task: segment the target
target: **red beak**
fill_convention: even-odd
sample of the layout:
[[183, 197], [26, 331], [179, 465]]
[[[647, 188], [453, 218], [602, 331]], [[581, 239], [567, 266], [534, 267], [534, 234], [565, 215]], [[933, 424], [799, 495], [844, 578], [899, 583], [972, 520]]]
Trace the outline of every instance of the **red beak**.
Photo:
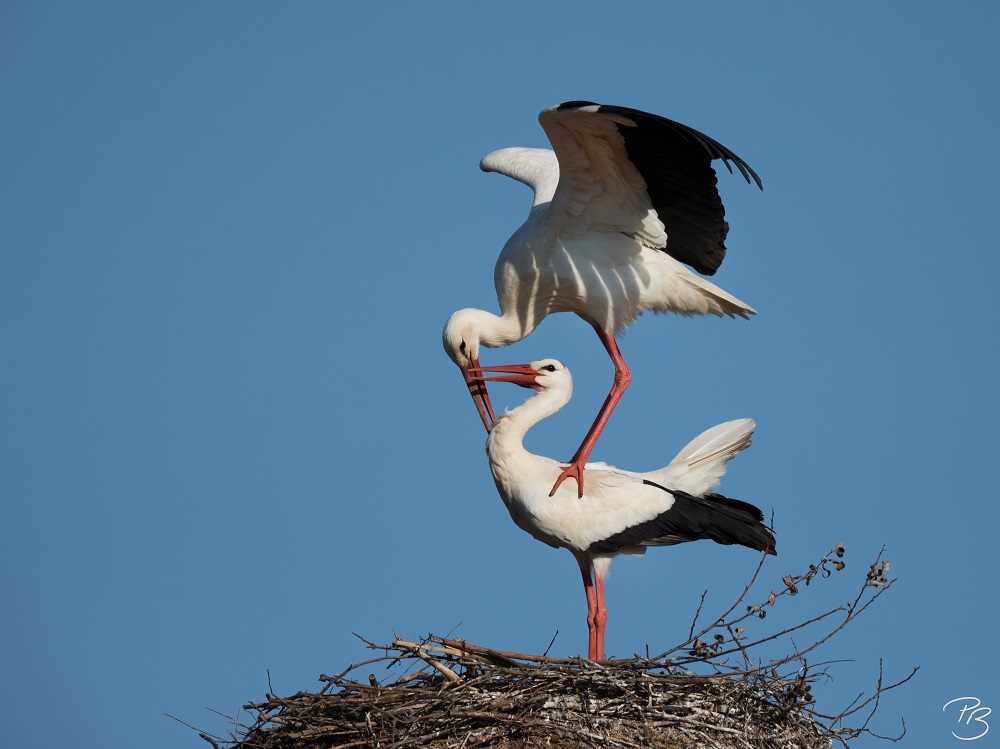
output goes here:
[[[486, 381], [503, 382], [509, 382], [533, 389], [541, 389], [536, 380], [538, 373], [534, 368], [527, 364], [516, 364], [490, 367], [470, 367], [468, 375], [471, 381], [482, 383]], [[493, 372], [507, 374], [506, 376], [484, 374]]]

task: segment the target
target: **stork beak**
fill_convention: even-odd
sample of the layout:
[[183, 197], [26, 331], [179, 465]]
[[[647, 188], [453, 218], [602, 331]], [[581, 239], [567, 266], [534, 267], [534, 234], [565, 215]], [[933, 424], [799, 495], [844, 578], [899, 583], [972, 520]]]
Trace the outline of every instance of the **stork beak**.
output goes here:
[[492, 426], [496, 419], [489, 397], [486, 386], [482, 379], [473, 374], [481, 371], [478, 359], [472, 359], [467, 366], [462, 368], [463, 376], [487, 432], [491, 430]]
[[[543, 388], [535, 381], [539, 371], [527, 364], [516, 364], [490, 367], [470, 367], [469, 375], [473, 381], [482, 382], [488, 381], [501, 382], [510, 382], [525, 387], [538, 390]], [[486, 373], [503, 373], [507, 376], [486, 374]]]

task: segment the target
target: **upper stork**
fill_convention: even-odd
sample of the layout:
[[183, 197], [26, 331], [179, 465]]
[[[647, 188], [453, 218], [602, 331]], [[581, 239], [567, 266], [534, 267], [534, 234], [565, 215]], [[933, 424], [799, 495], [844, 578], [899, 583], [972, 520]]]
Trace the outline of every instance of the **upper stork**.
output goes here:
[[444, 348], [463, 373], [488, 431], [495, 417], [484, 383], [472, 381], [469, 371], [479, 366], [479, 348], [505, 346], [525, 338], [549, 313], [574, 312], [592, 325], [615, 365], [612, 388], [578, 450], [555, 480], [553, 493], [567, 476], [575, 477], [579, 497], [584, 493], [583, 467], [600, 433], [631, 379], [614, 337], [644, 311], [673, 312], [686, 316], [709, 314], [747, 317], [756, 311], [698, 274], [713, 275], [724, 259], [727, 224], [712, 161], [719, 158], [732, 173], [734, 165], [746, 180], [762, 187], [760, 178], [741, 158], [715, 140], [687, 126], [659, 116], [624, 107], [573, 101], [544, 109], [538, 117], [553, 149], [509, 148], [492, 152], [481, 161], [481, 170], [503, 174], [529, 185], [535, 196], [527, 221], [507, 241], [495, 266], [494, 278], [501, 315], [477, 309], [464, 309], [452, 314], [443, 331]]

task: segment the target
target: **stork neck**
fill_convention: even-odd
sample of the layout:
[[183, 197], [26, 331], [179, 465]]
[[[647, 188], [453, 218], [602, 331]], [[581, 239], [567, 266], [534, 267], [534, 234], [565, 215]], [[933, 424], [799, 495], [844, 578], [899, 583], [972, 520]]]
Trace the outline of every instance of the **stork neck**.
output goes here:
[[483, 310], [477, 310], [477, 322], [479, 329], [481, 345], [491, 348], [503, 347], [520, 341], [534, 329], [535, 325], [519, 319], [517, 315], [509, 309], [499, 316]]
[[517, 447], [523, 449], [522, 444], [523, 438], [531, 427], [555, 413], [567, 404], [572, 394], [569, 390], [547, 389], [539, 392], [521, 405], [505, 414], [492, 429], [491, 440], [501, 441], [509, 448]]

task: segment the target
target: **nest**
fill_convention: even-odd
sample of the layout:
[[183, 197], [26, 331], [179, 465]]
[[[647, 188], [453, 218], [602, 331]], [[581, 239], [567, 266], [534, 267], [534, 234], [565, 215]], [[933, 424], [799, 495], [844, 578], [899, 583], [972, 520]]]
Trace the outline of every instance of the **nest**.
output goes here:
[[[799, 593], [798, 585], [843, 568], [843, 546], [838, 546], [802, 575], [783, 577], [784, 588], [733, 616], [754, 580], [732, 608], [705, 628], [697, 629], [697, 612], [687, 641], [661, 655], [600, 662], [503, 652], [453, 639], [431, 636], [418, 643], [398, 638], [386, 646], [364, 640], [378, 655], [333, 676], [322, 675], [323, 689], [282, 698], [272, 694], [245, 707], [255, 719], [226, 740], [200, 733], [216, 749], [316, 749], [323, 747], [461, 749], [484, 747], [609, 747], [667, 749], [686, 747], [761, 749], [810, 749], [840, 745], [863, 733], [878, 736], [867, 728], [884, 692], [906, 682], [916, 671], [894, 684], [883, 686], [881, 672], [873, 696], [858, 700], [835, 716], [817, 712], [811, 687], [828, 673], [809, 667], [804, 656], [849, 623], [892, 584], [883, 576], [889, 565], [876, 558], [854, 602], [809, 619], [798, 626], [751, 641], [741, 623], [750, 618], [762, 618], [779, 599]], [[763, 664], [753, 662], [752, 651], [763, 643], [824, 620], [838, 612], [845, 614], [812, 645]], [[386, 665], [394, 675], [380, 683], [370, 668], [376, 664]], [[862, 711], [869, 713], [860, 727], [845, 728], [845, 719]]]

